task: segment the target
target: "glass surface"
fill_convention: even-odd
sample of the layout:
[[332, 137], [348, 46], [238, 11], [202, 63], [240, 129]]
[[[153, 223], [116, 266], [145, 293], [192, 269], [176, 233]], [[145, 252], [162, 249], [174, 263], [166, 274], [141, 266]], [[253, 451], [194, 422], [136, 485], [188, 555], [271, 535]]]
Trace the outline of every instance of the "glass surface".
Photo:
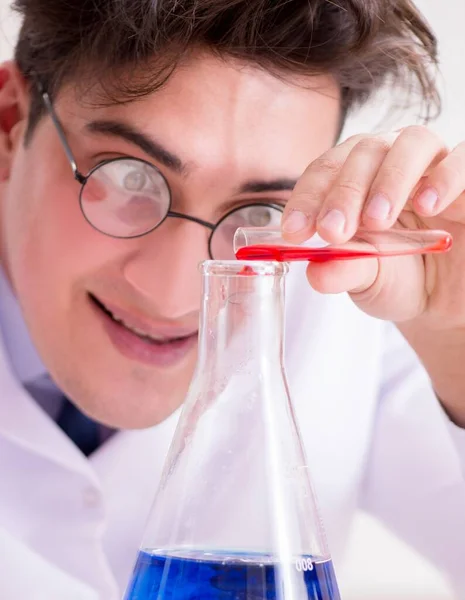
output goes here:
[[197, 367], [168, 456], [132, 578], [126, 594], [126, 600], [176, 600], [181, 599], [228, 600], [339, 600], [339, 595], [328, 549], [311, 484], [308, 468], [288, 391], [283, 365], [284, 283], [288, 265], [274, 262], [207, 261], [203, 266], [203, 298]]
[[83, 213], [88, 221], [98, 230], [108, 235], [125, 238], [143, 235], [157, 226], [164, 218], [170, 206], [170, 192], [167, 184], [161, 173], [150, 164], [140, 160], [122, 158], [104, 162], [97, 166], [88, 176], [82, 188], [80, 200]]
[[241, 227], [279, 227], [282, 216], [282, 208], [275, 205], [257, 203], [240, 207], [229, 213], [218, 223], [216, 228], [213, 232], [210, 244], [210, 253], [213, 258], [220, 260], [231, 260], [235, 258], [234, 245], [234, 237], [237, 229]]

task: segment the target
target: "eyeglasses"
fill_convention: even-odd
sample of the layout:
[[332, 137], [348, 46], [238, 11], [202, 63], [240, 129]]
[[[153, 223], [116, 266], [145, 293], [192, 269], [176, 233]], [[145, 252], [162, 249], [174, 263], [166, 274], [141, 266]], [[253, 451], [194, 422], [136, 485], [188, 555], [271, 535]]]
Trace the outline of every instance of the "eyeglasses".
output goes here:
[[90, 225], [103, 234], [116, 238], [135, 238], [146, 235], [160, 226], [167, 217], [182, 218], [199, 224], [209, 229], [208, 250], [210, 259], [227, 260], [234, 258], [233, 241], [234, 233], [238, 227], [258, 227], [262, 226], [279, 227], [283, 210], [280, 205], [272, 203], [250, 203], [236, 208], [227, 213], [215, 224], [198, 218], [171, 210], [171, 190], [162, 172], [152, 164], [141, 159], [121, 157], [102, 161], [84, 175], [77, 168], [76, 161], [66, 138], [63, 127], [55, 111], [48, 93], [41, 89], [42, 99], [55, 127], [71, 167], [74, 177], [81, 185], [79, 197], [80, 207], [83, 215]]

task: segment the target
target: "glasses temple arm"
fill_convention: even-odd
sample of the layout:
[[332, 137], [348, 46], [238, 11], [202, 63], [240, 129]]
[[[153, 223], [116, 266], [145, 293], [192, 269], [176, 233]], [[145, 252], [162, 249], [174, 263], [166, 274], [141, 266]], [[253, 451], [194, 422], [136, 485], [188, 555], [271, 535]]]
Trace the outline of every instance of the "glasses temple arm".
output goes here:
[[49, 95], [46, 91], [41, 91], [43, 101], [54, 124], [64, 150], [73, 172], [75, 179], [81, 183], [85, 183], [86, 177], [80, 173], [77, 167], [76, 161], [67, 140], [61, 123], [56, 114]]

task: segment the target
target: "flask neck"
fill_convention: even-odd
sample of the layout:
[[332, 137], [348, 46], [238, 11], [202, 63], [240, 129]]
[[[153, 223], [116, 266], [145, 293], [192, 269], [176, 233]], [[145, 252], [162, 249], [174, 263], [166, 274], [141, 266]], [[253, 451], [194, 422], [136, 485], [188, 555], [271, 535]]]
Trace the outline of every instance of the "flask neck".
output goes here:
[[287, 266], [281, 263], [264, 262], [250, 263], [235, 261], [208, 261], [202, 264], [203, 278], [203, 300], [199, 336], [198, 374], [215, 373], [216, 376], [228, 377], [247, 364], [252, 368], [265, 360], [275, 362], [278, 366], [282, 363], [283, 349], [284, 282]]

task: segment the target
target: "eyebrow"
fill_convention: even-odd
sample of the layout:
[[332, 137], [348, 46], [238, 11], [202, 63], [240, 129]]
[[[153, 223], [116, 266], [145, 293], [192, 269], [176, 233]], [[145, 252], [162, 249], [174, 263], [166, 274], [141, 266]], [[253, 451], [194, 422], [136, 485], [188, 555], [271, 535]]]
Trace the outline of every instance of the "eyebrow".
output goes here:
[[259, 193], [263, 192], [286, 191], [292, 191], [297, 183], [297, 179], [287, 178], [281, 178], [273, 180], [252, 180], [242, 184], [239, 188], [238, 193]]
[[85, 128], [89, 132], [102, 134], [121, 138], [139, 147], [145, 153], [169, 169], [179, 174], [185, 174], [187, 168], [180, 158], [165, 148], [158, 142], [135, 128], [123, 122], [108, 120], [96, 120], [88, 123]]
[[[185, 175], [187, 171], [187, 166], [178, 156], [164, 148], [163, 145], [127, 123], [111, 120], [95, 120], [86, 124], [85, 129], [92, 133], [98, 133], [123, 139], [128, 142], [137, 146], [145, 153], [152, 158], [169, 169], [180, 175]], [[297, 179], [289, 178], [280, 178], [273, 180], [251, 180], [244, 183], [237, 190], [238, 194], [271, 192], [282, 191], [292, 191], [296, 184]]]

